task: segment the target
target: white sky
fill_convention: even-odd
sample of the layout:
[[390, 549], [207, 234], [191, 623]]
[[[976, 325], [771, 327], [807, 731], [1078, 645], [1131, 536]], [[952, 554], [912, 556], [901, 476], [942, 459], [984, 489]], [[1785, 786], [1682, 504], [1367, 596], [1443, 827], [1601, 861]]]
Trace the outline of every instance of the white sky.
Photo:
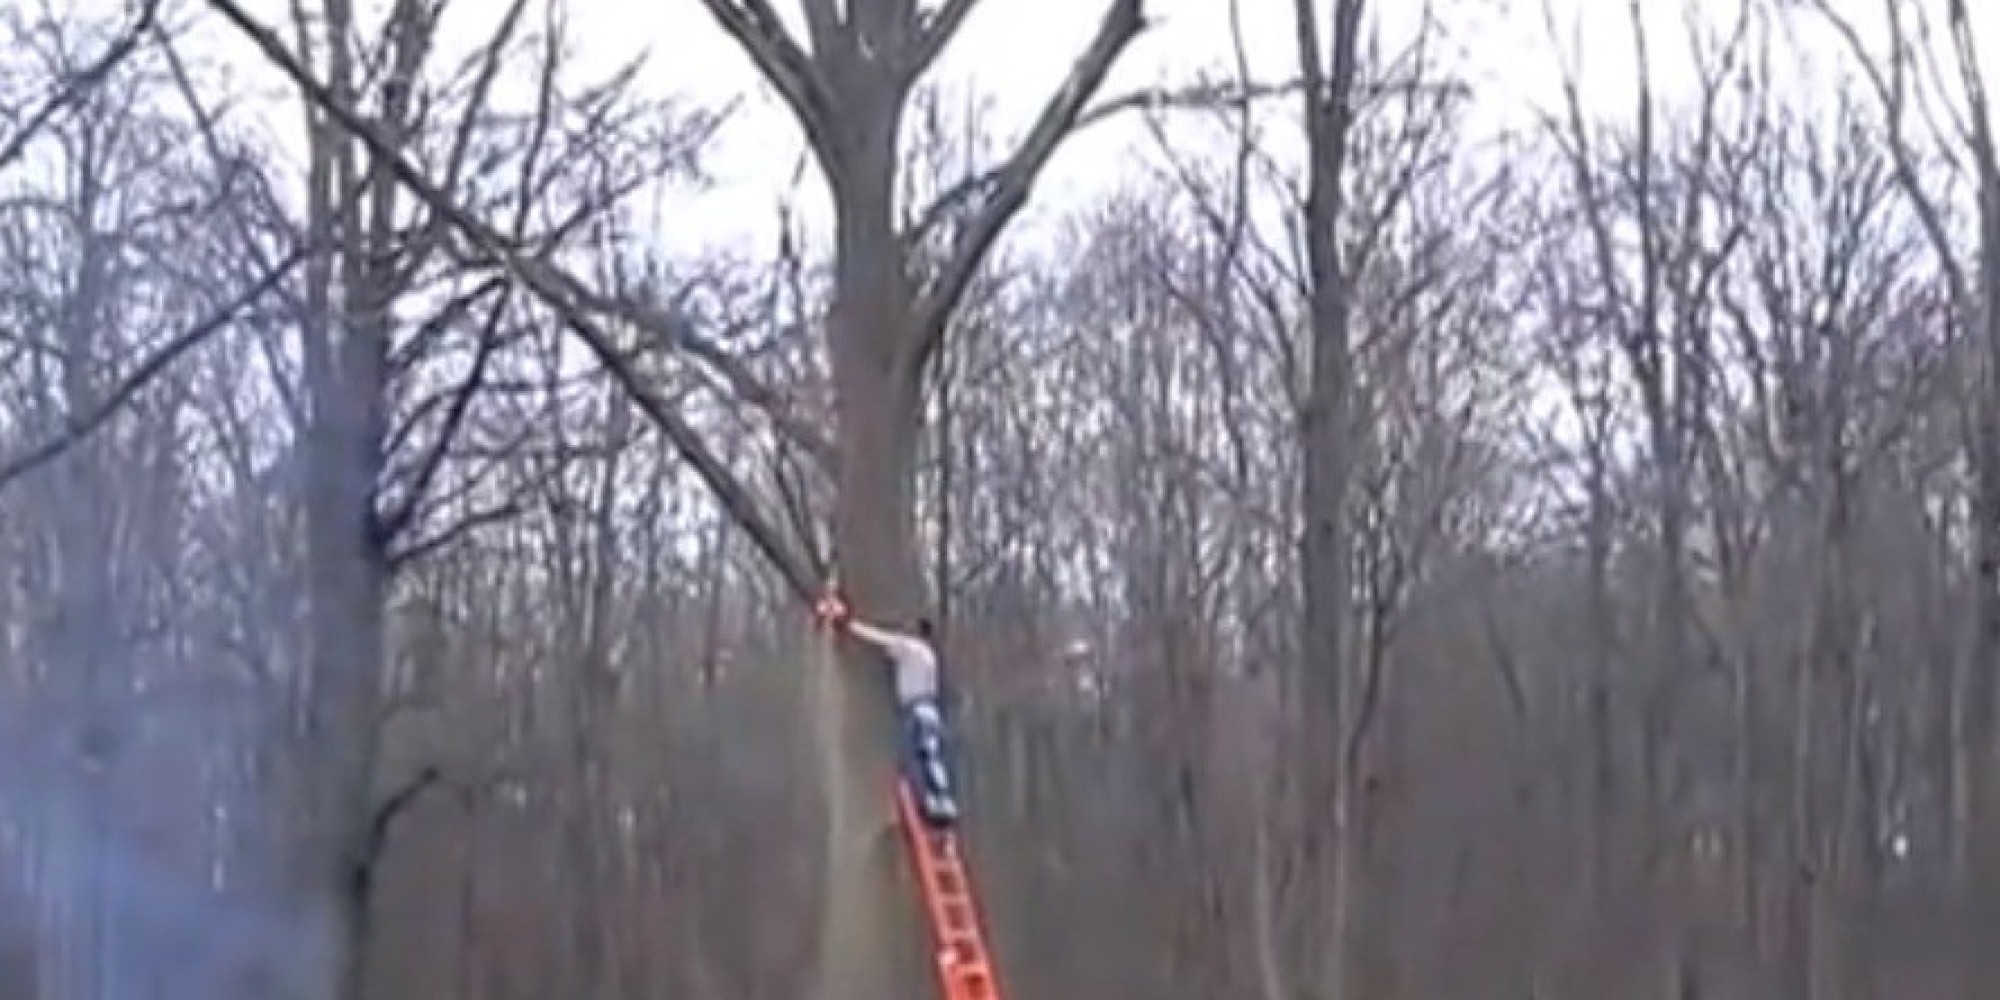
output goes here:
[[[656, 55], [647, 79], [649, 87], [718, 102], [748, 93], [752, 101], [726, 136], [713, 165], [727, 186], [688, 205], [689, 225], [713, 241], [733, 246], [770, 236], [775, 205], [794, 168], [801, 140], [782, 107], [756, 76], [754, 70], [694, 0], [580, 4], [582, 37], [610, 64], [648, 48]], [[968, 89], [992, 100], [991, 122], [1004, 143], [1021, 134], [1091, 37], [1106, 5], [1102, 0], [986, 0], [971, 17], [930, 78], [955, 90]], [[1230, 0], [1149, 0], [1152, 27], [1133, 43], [1107, 83], [1106, 94], [1184, 83], [1200, 72], [1234, 75]], [[1136, 150], [1149, 150], [1152, 142], [1134, 120], [1100, 125], [1066, 145], [1051, 165], [1028, 215], [1052, 215], [1094, 193], [1109, 190], [1131, 176], [1130, 158]], [[1489, 85], [1526, 95], [1496, 69], [1505, 62], [1504, 49], [1539, 45], [1541, 20], [1500, 17], [1490, 3], [1447, 1], [1464, 8], [1451, 27], [1454, 34], [1471, 40], [1473, 72], [1493, 76]], [[1238, 11], [1255, 76], [1278, 81], [1297, 75], [1291, 0], [1239, 0]], [[1389, 23], [1410, 20], [1393, 12], [1413, 0], [1377, 0]], [[1498, 37], [1517, 37], [1513, 47], [1492, 44]]]
[[[677, 202], [662, 241], [679, 255], [716, 247], [755, 254], [771, 245], [777, 211], [801, 155], [801, 139], [783, 109], [697, 0], [572, 0], [567, 9], [586, 65], [611, 69], [643, 51], [650, 55], [640, 85], [651, 96], [679, 95], [709, 105], [748, 98], [708, 159], [717, 186]], [[1548, 15], [1577, 45], [1588, 103], [1613, 114], [1631, 105], [1630, 37], [1624, 0], [1438, 0], [1456, 70], [1476, 91], [1477, 119], [1489, 128], [1521, 123], [1532, 106], [1554, 107], [1562, 64], [1548, 38]], [[991, 100], [990, 127], [1003, 145], [1019, 135], [1086, 42], [1108, 0], [984, 0], [931, 77]], [[1232, 73], [1231, 0], [1148, 0], [1153, 26], [1134, 43], [1108, 83], [1107, 94], [1184, 82], [1197, 72]], [[1024, 222], [1031, 226], [1133, 177], [1134, 160], [1154, 154], [1141, 124], [1130, 118], [1098, 127], [1064, 147], [1051, 167]], [[1652, 38], [1657, 91], [1668, 101], [1688, 78], [1685, 12], [1716, 20], [1732, 17], [1744, 0], [1643, 0]], [[1296, 76], [1292, 0], [1236, 0], [1255, 76], [1270, 81]], [[241, 38], [203, 12], [203, 27], [263, 94], [285, 94], [283, 85]], [[505, 8], [501, 0], [455, 0], [446, 17], [451, 44], [475, 44]], [[1975, 0], [1973, 15], [1990, 77], [2000, 80], [2000, 0]], [[1419, 0], [1376, 0], [1370, 6], [1390, 48], [1408, 35]], [[1818, 27], [1825, 66], [1782, 66], [1782, 85], [1806, 88], [1843, 54], [1830, 34]], [[1837, 0], [1864, 32], [1880, 34], [1880, 0]], [[285, 23], [292, 0], [244, 0], [270, 26]], [[808, 174], [803, 206], [822, 237], [818, 179]], [[120, 0], [0, 0], [109, 7]], [[273, 124], [291, 133], [296, 115], [275, 106]], [[775, 0], [784, 14], [796, 16], [796, 0]], [[386, 6], [384, 0], [358, 0], [364, 11]], [[205, 0], [180, 0], [190, 14]], [[1944, 0], [1915, 0], [1941, 11]], [[1794, 22], [1815, 24], [1804, 12]]]
[[[712, 161], [723, 186], [685, 204], [685, 223], [703, 242], [741, 248], [748, 242], [769, 243], [777, 203], [796, 165], [801, 140], [781, 106], [695, 0], [588, 0], [574, 5], [579, 31], [592, 56], [613, 64], [645, 50], [652, 52], [647, 88], [717, 102], [753, 94]], [[1520, 123], [1531, 106], [1553, 107], [1562, 70], [1548, 37], [1548, 17], [1579, 43], [1586, 101], [1608, 112], [1631, 106], [1630, 37], [1625, 4], [1617, 0], [1438, 0], [1459, 72], [1475, 85], [1480, 117], [1497, 125]], [[934, 78], [983, 93], [993, 101], [992, 124], [1006, 140], [1019, 135], [1090, 37], [1106, 0], [985, 0], [934, 72]], [[1231, 0], [1149, 0], [1154, 27], [1134, 42], [1107, 85], [1109, 94], [1184, 81], [1198, 72], [1232, 73]], [[1046, 218], [1129, 177], [1132, 157], [1150, 155], [1151, 141], [1135, 121], [1100, 126], [1059, 152], [1028, 216]], [[1690, 7], [1717, 21], [1735, 16], [1740, 0], [1644, 0], [1659, 90], [1669, 96], [1689, 79], [1684, 14]], [[1293, 0], [1236, 0], [1254, 75], [1268, 81], [1296, 76]], [[2000, 0], [1975, 0], [1973, 15], [1990, 74], [2000, 78]], [[1375, 0], [1371, 7], [1390, 47], [1409, 36], [1419, 6], [1417, 0]], [[1881, 25], [1879, 0], [1843, 0], [1843, 8], [1866, 32]], [[1811, 87], [1812, 74], [1801, 65], [1787, 82]], [[1829, 63], [1839, 56], [1839, 46], [1826, 36]], [[778, 0], [787, 16], [797, 4]]]

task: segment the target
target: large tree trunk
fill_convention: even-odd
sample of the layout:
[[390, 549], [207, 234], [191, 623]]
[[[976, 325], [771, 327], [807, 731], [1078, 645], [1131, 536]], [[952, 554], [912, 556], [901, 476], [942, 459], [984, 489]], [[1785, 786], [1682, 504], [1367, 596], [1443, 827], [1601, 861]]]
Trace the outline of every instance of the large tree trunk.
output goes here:
[[[902, 622], [922, 606], [922, 582], [914, 525], [914, 457], [919, 428], [919, 379], [901, 347], [908, 342], [907, 292], [897, 257], [870, 250], [894, 245], [888, 188], [894, 177], [893, 144], [885, 141], [866, 152], [887, 159], [840, 196], [840, 257], [829, 333], [842, 452], [833, 540], [844, 584], [858, 607], [871, 618]], [[859, 1000], [908, 994], [922, 974], [914, 946], [923, 936], [891, 822], [897, 728], [888, 679], [875, 653], [849, 645], [837, 674], [815, 678], [807, 704], [817, 724], [826, 784], [827, 832], [819, 953], [822, 1000]]]
[[610, 904], [621, 895], [616, 865], [623, 852], [606, 848], [621, 837], [612, 764], [604, 745], [616, 723], [620, 678], [613, 667], [610, 622], [619, 540], [615, 518], [624, 446], [629, 443], [630, 412], [623, 398], [612, 398], [604, 418], [606, 439], [614, 443], [592, 488], [589, 520], [578, 538], [565, 518], [557, 518], [558, 551], [577, 564], [564, 574], [563, 642], [556, 648], [575, 653], [562, 684], [568, 712], [572, 804], [562, 826], [569, 884], [567, 893], [569, 982], [581, 996], [626, 996], [621, 980], [616, 917]]

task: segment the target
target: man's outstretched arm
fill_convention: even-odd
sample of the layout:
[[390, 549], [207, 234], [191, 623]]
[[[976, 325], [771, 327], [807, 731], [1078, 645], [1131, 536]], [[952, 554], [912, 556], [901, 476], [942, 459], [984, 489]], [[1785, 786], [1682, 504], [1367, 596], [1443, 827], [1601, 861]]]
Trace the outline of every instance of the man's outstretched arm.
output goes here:
[[900, 661], [931, 656], [930, 647], [924, 640], [910, 633], [887, 628], [850, 617], [847, 621], [847, 626], [851, 634], [881, 650], [893, 660]]
[[846, 623], [849, 630], [857, 637], [878, 646], [886, 648], [892, 647], [906, 637], [899, 633], [850, 616]]

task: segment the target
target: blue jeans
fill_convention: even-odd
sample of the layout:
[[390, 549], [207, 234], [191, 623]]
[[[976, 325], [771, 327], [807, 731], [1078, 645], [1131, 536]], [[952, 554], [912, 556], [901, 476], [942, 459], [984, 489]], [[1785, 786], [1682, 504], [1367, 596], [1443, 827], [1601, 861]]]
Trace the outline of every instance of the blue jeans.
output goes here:
[[899, 707], [903, 729], [903, 764], [904, 776], [925, 819], [934, 825], [948, 825], [957, 819], [958, 810], [945, 756], [945, 734], [941, 708], [935, 698], [922, 698], [904, 704]]

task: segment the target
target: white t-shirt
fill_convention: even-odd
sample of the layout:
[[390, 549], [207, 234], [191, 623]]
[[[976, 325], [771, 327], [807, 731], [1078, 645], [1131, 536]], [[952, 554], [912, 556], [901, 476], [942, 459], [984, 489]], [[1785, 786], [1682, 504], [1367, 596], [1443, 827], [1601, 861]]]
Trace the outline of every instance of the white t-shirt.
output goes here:
[[893, 682], [897, 702], [907, 704], [921, 699], [938, 697], [939, 673], [937, 656], [929, 643], [918, 637], [875, 627], [856, 620], [851, 625], [854, 634], [880, 647], [892, 662]]

